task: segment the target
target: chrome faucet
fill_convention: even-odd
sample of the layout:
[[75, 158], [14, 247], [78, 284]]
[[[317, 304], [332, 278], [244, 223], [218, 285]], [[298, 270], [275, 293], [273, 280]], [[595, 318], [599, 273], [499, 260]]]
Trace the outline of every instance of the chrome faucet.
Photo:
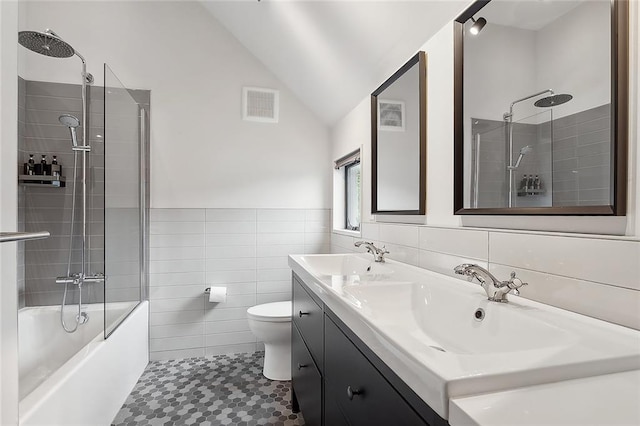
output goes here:
[[512, 293], [519, 296], [519, 288], [528, 284], [516, 277], [516, 273], [512, 272], [508, 281], [500, 281], [487, 270], [476, 264], [461, 264], [454, 268], [454, 273], [461, 275], [466, 275], [471, 282], [475, 277], [487, 294], [488, 300], [497, 302], [508, 303], [507, 294]]
[[366, 247], [367, 251], [373, 255], [375, 262], [383, 263], [385, 262], [384, 255], [389, 253], [384, 246], [381, 248], [377, 248], [372, 242], [362, 241], [358, 241], [353, 244], [357, 247], [361, 247], [359, 246], [363, 245]]

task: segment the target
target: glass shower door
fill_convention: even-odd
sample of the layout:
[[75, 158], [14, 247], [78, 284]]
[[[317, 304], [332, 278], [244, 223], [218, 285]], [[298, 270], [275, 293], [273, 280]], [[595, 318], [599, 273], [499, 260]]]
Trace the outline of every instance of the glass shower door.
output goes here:
[[142, 166], [144, 158], [144, 146], [141, 142], [140, 108], [127, 89], [105, 63], [104, 99], [105, 179], [105, 268], [106, 281], [104, 287], [105, 319], [105, 339], [109, 336], [136, 306], [141, 300], [144, 259], [143, 245], [144, 225], [144, 190], [141, 186]]

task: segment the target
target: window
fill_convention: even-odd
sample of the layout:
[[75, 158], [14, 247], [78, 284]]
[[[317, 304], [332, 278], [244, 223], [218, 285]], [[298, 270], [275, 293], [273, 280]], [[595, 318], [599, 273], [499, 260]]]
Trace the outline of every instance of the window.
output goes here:
[[359, 232], [361, 219], [361, 173], [360, 150], [356, 150], [335, 161], [335, 181], [338, 185], [334, 187], [334, 224], [337, 224], [338, 229]]
[[359, 161], [345, 166], [345, 187], [346, 199], [345, 214], [346, 220], [345, 229], [349, 230], [358, 231], [360, 228], [360, 207], [361, 169], [361, 165]]

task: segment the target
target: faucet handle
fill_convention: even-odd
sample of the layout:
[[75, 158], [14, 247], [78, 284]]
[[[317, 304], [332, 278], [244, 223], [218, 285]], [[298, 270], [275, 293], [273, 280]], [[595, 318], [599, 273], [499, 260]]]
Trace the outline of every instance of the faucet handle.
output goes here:
[[524, 282], [519, 278], [516, 277], [516, 272], [512, 271], [510, 276], [510, 280], [506, 282], [507, 287], [513, 290], [513, 293], [517, 295], [520, 293], [518, 289], [524, 286], [528, 285], [528, 283]]
[[386, 248], [386, 245], [383, 245], [382, 248], [379, 249], [379, 253], [382, 255], [390, 253]]

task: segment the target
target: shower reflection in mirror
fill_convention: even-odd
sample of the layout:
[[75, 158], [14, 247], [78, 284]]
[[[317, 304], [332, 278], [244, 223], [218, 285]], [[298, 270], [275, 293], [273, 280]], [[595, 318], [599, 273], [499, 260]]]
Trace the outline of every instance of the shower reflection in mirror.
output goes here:
[[478, 208], [588, 206], [611, 204], [611, 27], [610, 0], [589, 1], [506, 2], [491, 1], [480, 11], [487, 21], [481, 33], [474, 35], [470, 30], [475, 23], [471, 18], [464, 25], [464, 97], [465, 207]]

